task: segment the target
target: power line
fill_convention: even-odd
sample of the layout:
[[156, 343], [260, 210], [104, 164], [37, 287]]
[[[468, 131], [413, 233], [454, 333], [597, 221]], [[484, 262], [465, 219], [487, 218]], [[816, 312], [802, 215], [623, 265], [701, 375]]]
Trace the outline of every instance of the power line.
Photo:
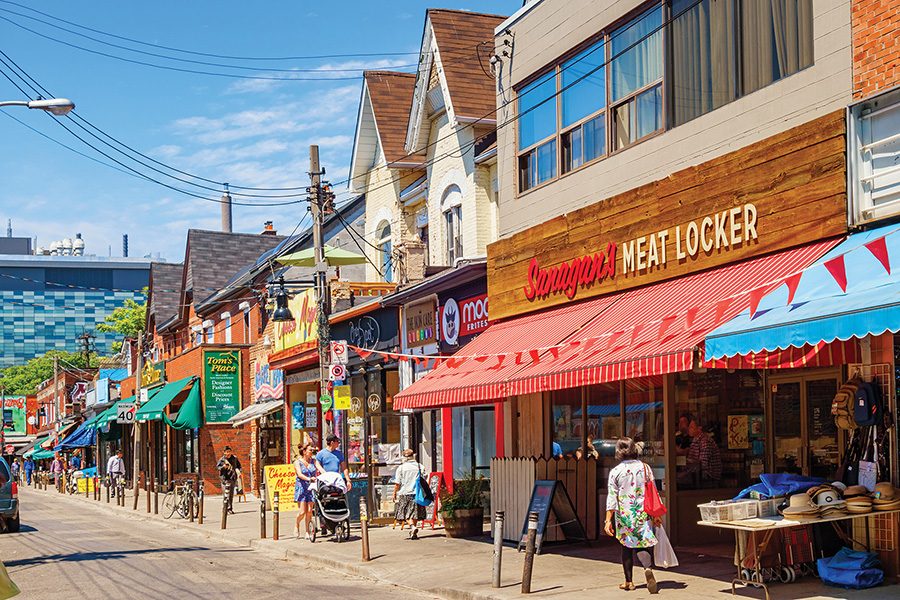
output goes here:
[[188, 54], [215, 58], [250, 61], [267, 61], [308, 60], [342, 58], [352, 58], [376, 56], [391, 56], [418, 55], [418, 52], [362, 53], [315, 55], [299, 56], [269, 57], [253, 57], [215, 54], [183, 49], [146, 42], [96, 29], [75, 23], [18, 3], [7, 0], [0, 0], [4, 4], [13, 5], [67, 24], [82, 29], [110, 37], [146, 46]]
[[[228, 202], [218, 198], [211, 198], [197, 194], [193, 192], [179, 188], [153, 178], [137, 170], [117, 159], [95, 146], [68, 127], [61, 120], [51, 116], [54, 122], [65, 129], [72, 135], [99, 154], [110, 160], [121, 167], [132, 172], [141, 178], [176, 192], [199, 199], [212, 202], [219, 203]], [[230, 201], [233, 205], [260, 207], [282, 206], [300, 203], [297, 199], [292, 201], [263, 203], [263, 202], [252, 203], [250, 202]], [[0, 57], [0, 62], [12, 71], [12, 68]], [[4, 72], [1, 67], [0, 72]], [[39, 93], [36, 89], [34, 93]]]
[[[258, 72], [312, 73], [351, 72], [360, 72], [370, 67], [344, 68], [307, 68], [303, 69], [291, 68], [260, 67], [228, 64], [224, 63], [182, 58], [154, 52], [150, 52], [103, 40], [50, 22], [36, 17], [24, 14], [7, 9], [0, 8], [0, 12], [10, 14], [41, 23], [47, 26], [111, 47], [148, 56], [192, 64]], [[412, 68], [417, 67], [417, 63], [409, 64], [391, 65], [392, 69]]]

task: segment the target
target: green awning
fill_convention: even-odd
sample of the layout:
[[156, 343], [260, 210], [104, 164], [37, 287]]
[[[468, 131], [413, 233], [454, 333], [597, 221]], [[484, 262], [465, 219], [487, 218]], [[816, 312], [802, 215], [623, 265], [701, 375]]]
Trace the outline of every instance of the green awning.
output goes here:
[[135, 401], [133, 396], [128, 398], [119, 400], [100, 415], [94, 425], [99, 428], [112, 424], [115, 424], [117, 420], [117, 411], [118, 405], [122, 402], [130, 403]]
[[23, 458], [34, 457], [33, 455], [37, 452], [39, 452], [42, 450], [41, 446], [50, 439], [50, 436], [45, 436], [35, 441], [31, 449], [24, 453]]
[[150, 392], [151, 395], [148, 402], [139, 407], [135, 415], [135, 421], [140, 422], [162, 420], [166, 408], [185, 388], [195, 377], [188, 377], [168, 384]]
[[163, 420], [170, 426], [178, 430], [187, 430], [200, 427], [203, 423], [203, 414], [200, 387], [196, 380], [192, 385], [189, 394], [176, 415], [174, 420], [169, 419], [167, 416], [163, 415]]
[[38, 460], [51, 459], [55, 457], [55, 453], [53, 450], [39, 449], [30, 456], [34, 460]]

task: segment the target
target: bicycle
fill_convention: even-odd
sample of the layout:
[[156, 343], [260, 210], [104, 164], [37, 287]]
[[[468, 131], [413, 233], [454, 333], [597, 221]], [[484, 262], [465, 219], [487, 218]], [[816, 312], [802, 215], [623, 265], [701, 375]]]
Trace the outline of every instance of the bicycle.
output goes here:
[[173, 489], [167, 492], [163, 500], [162, 509], [164, 518], [169, 519], [177, 512], [181, 518], [188, 519], [192, 512], [195, 519], [199, 514], [199, 504], [192, 480], [185, 480], [181, 482], [176, 482]]

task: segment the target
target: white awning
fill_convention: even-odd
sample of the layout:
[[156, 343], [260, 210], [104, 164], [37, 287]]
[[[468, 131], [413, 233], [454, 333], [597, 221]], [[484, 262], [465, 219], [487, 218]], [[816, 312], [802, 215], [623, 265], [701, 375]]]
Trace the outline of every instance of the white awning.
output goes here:
[[237, 427], [268, 414], [277, 411], [283, 407], [283, 400], [269, 400], [253, 404], [239, 412], [232, 417], [228, 421], [233, 427]]

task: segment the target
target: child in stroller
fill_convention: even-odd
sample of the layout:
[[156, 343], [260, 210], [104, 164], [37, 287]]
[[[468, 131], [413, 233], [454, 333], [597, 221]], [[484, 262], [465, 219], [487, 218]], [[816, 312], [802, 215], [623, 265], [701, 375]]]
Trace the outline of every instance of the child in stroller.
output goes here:
[[350, 536], [350, 512], [346, 494], [347, 490], [346, 484], [341, 474], [337, 473], [320, 473], [312, 489], [315, 502], [315, 515], [316, 525], [310, 535], [311, 541], [315, 541], [316, 532], [320, 530], [335, 536], [336, 541], [347, 541]]

